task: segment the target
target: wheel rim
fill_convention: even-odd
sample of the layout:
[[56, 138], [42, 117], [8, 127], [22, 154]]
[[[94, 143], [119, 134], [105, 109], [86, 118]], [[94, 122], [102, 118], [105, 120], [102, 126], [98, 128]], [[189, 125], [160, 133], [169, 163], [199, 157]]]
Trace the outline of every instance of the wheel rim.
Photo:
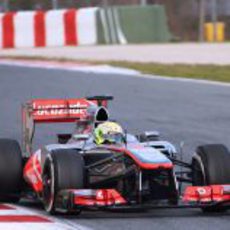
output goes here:
[[48, 212], [53, 212], [54, 210], [54, 174], [52, 161], [49, 161], [49, 162], [44, 169], [43, 176], [43, 201], [45, 209]]

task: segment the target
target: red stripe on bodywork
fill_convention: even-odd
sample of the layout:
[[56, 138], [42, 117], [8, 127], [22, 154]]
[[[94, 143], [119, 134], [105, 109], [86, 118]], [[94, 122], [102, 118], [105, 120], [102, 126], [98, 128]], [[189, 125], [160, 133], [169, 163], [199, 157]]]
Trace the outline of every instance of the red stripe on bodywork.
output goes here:
[[0, 204], [0, 210], [14, 210], [16, 209], [12, 207], [4, 204]]
[[34, 29], [35, 47], [42, 47], [46, 46], [46, 39], [45, 22], [45, 12], [41, 11], [37, 11], [34, 17]]
[[64, 22], [65, 40], [65, 45], [77, 45], [77, 39], [76, 22], [76, 17], [77, 11], [75, 10], [69, 10], [64, 13]]
[[23, 174], [25, 179], [33, 188], [33, 190], [37, 192], [38, 193], [42, 191], [43, 190], [42, 175], [42, 170], [41, 163], [39, 159], [41, 154], [40, 151], [37, 151], [36, 153], [31, 156], [31, 157], [27, 162], [24, 168]]
[[0, 222], [52, 222], [52, 221], [44, 217], [37, 216], [33, 215], [4, 215], [6, 216], [2, 215], [4, 216], [0, 216]]
[[3, 33], [2, 38], [3, 44], [3, 48], [13, 48], [15, 46], [14, 39], [15, 33], [14, 22], [14, 18], [15, 12], [5, 13], [2, 19], [3, 26], [2, 30]]

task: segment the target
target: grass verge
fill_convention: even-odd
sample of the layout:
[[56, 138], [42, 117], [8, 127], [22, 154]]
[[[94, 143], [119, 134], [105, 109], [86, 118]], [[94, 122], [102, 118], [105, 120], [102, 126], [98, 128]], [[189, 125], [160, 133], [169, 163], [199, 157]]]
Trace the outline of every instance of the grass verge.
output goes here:
[[168, 64], [150, 63], [146, 63], [124, 62], [117, 62], [111, 61], [113, 62], [107, 62], [107, 64], [111, 64], [110, 65], [122, 67], [134, 69], [146, 74], [153, 74], [162, 76], [179, 77], [195, 79], [200, 79], [216, 81], [225, 82], [230, 82], [230, 65], [223, 66], [221, 65], [200, 65], [178, 64]]

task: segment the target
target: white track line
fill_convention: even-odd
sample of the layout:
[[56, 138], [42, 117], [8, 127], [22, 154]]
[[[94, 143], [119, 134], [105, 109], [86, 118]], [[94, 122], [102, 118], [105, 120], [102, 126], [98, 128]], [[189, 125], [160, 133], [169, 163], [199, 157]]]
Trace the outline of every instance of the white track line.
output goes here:
[[115, 67], [108, 65], [93, 65], [79, 64], [69, 63], [71, 64], [58, 62], [41, 61], [37, 62], [38, 61], [32, 61], [24, 60], [26, 61], [16, 60], [6, 60], [0, 59], [0, 64], [4, 65], [13, 66], [23, 67], [34, 68], [53, 69], [60, 70], [75, 71], [79, 71], [89, 73], [111, 74], [132, 75], [140, 74], [138, 71], [130, 69]]
[[173, 81], [186, 82], [190, 83], [188, 82], [199, 84], [213, 85], [218, 86], [225, 86], [230, 87], [230, 83], [220, 82], [208, 80], [204, 80], [200, 79], [201, 80], [185, 78], [181, 77], [176, 77], [162, 76], [146, 74], [142, 74], [139, 76], [136, 77], [143, 77], [149, 79], [155, 79], [169, 81]]
[[109, 74], [128, 75], [133, 77], [151, 79], [170, 81], [184, 82], [189, 83], [203, 84], [208, 85], [221, 86], [230, 87], [230, 83], [218, 82], [216, 81], [191, 79], [187, 78], [179, 77], [175, 77], [161, 76], [146, 74], [142, 74], [138, 71], [130, 69], [115, 67], [107, 65], [98, 65], [92, 66], [84, 64], [69, 63], [63, 62], [38, 61], [22, 60], [18, 60], [0, 59], [0, 65], [14, 66], [23, 67], [34, 68], [51, 69], [58, 70], [73, 71], [77, 71], [89, 73], [102, 74]]

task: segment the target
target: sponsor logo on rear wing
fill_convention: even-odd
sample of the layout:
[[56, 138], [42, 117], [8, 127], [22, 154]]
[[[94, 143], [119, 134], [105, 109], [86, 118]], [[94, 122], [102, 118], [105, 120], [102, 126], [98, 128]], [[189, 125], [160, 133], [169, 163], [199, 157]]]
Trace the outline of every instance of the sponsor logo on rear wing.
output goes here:
[[31, 105], [30, 114], [35, 122], [58, 122], [56, 121], [63, 122], [72, 122], [75, 120], [85, 118], [87, 113], [87, 108], [90, 106], [95, 105], [95, 102], [86, 100], [87, 99], [78, 99], [56, 100], [46, 100], [42, 99], [44, 100], [34, 100], [29, 104]]

